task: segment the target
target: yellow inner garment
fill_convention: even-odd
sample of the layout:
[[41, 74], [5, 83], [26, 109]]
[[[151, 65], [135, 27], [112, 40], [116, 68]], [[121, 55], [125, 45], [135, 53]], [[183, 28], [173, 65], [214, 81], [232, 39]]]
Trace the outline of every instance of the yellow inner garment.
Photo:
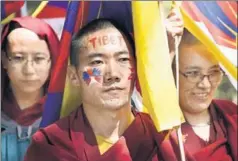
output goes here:
[[[114, 142], [108, 138], [102, 137], [104, 136], [96, 135], [96, 138], [99, 150], [101, 155], [102, 155], [106, 152], [107, 152], [109, 148], [113, 146], [116, 142]], [[134, 118], [135, 118], [133, 114], [131, 113], [129, 120], [129, 125], [133, 122]]]

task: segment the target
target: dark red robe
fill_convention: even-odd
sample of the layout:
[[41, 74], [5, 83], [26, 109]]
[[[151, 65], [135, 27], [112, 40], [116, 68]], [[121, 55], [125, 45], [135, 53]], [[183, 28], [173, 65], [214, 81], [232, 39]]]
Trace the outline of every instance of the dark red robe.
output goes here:
[[[213, 100], [209, 108], [210, 113], [212, 117], [212, 123], [210, 131], [211, 135], [208, 143], [199, 138], [193, 131], [191, 126], [186, 123], [182, 124], [182, 131], [183, 135], [187, 135], [184, 144], [185, 153], [186, 157], [186, 161], [233, 161], [231, 160], [238, 161], [237, 154], [237, 105], [229, 101], [221, 100]], [[177, 135], [175, 131], [173, 131], [168, 139], [163, 141], [160, 145], [160, 150], [162, 155], [166, 160], [171, 161], [180, 161], [180, 153], [178, 143]]]
[[[44, 105], [49, 82], [50, 82], [51, 78], [47, 80], [43, 87], [45, 91], [44, 96], [38, 100], [32, 105], [25, 109], [21, 109], [18, 104], [13, 93], [9, 84], [9, 78], [6, 71], [1, 63], [1, 127], [1, 160], [14, 161], [23, 160], [27, 148], [30, 143], [30, 139], [33, 133], [38, 129], [40, 120], [41, 120]], [[59, 55], [59, 42], [58, 38], [56, 34], [53, 30], [47, 23], [42, 20], [30, 17], [21, 17], [19, 18], [15, 18], [3, 27], [1, 35], [2, 35], [1, 40], [1, 50], [4, 51], [7, 43], [7, 37], [10, 32], [14, 29], [19, 28], [24, 28], [32, 31], [38, 35], [40, 39], [45, 40], [48, 46], [50, 53], [51, 59], [51, 75], [54, 70], [52, 70], [54, 68]]]
[[[153, 136], [155, 128], [149, 116], [145, 114], [139, 113], [134, 112], [135, 118], [134, 120], [121, 137], [111, 148], [103, 154], [100, 154], [95, 135], [94, 134], [84, 113], [83, 108], [80, 107], [73, 113], [69, 116], [60, 120], [54, 124], [51, 125], [37, 132], [33, 137], [32, 142], [25, 158], [25, 161], [94, 161], [159, 161], [158, 148], [157, 148], [155, 140]], [[159, 140], [163, 140], [163, 134], [158, 134]]]

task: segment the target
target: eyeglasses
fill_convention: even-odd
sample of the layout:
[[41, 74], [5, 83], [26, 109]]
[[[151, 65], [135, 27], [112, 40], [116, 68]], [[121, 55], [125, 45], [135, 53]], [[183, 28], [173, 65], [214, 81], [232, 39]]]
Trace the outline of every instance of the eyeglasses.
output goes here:
[[220, 70], [222, 69], [218, 69], [213, 71], [209, 74], [203, 74], [199, 71], [195, 71], [187, 72], [184, 73], [180, 71], [178, 72], [185, 77], [189, 82], [194, 83], [198, 83], [202, 81], [206, 76], [210, 82], [211, 83], [217, 83], [222, 80], [223, 75], [225, 75], [224, 71]]
[[35, 67], [42, 67], [46, 65], [50, 62], [50, 60], [52, 59], [41, 56], [36, 56], [31, 59], [33, 60], [30, 60], [26, 57], [28, 56], [8, 56], [8, 59], [12, 64], [17, 65], [23, 65], [27, 63], [29, 61], [34, 64], [32, 65]]

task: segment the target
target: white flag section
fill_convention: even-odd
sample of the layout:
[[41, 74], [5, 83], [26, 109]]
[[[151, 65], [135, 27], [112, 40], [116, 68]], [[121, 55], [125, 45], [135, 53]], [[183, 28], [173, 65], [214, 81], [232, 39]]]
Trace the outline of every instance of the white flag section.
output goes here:
[[138, 89], [134, 88], [132, 96], [132, 99], [135, 104], [136, 109], [141, 112], [143, 111], [143, 109], [142, 98], [140, 94], [137, 90]]
[[62, 33], [64, 24], [65, 18], [49, 18], [45, 19], [42, 19], [49, 24], [55, 31], [58, 36], [59, 40], [61, 37]]
[[64, 24], [68, 6], [69, 1], [42, 1], [32, 14], [32, 17], [36, 17], [41, 19], [47, 22], [55, 31], [60, 39], [62, 34]]

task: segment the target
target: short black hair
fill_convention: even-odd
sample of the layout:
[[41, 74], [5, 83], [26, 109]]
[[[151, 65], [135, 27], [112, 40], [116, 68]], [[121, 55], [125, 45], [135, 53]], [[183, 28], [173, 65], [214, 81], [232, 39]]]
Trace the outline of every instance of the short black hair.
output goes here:
[[127, 39], [132, 49], [133, 55], [135, 58], [135, 48], [134, 41], [131, 34], [121, 25], [119, 23], [112, 19], [103, 18], [99, 18], [92, 21], [87, 24], [76, 33], [72, 38], [71, 44], [70, 47], [70, 61], [73, 66], [78, 66], [79, 64], [78, 60], [78, 56], [80, 49], [82, 46], [82, 41], [84, 37], [99, 30], [110, 28], [115, 28], [119, 30]]
[[[17, 22], [13, 21], [11, 21], [9, 25], [5, 25], [2, 30], [2, 35], [3, 37], [3, 32], [4, 34], [5, 30], [8, 30], [4, 38], [2, 42], [1, 50], [7, 52], [8, 42], [8, 35], [14, 30], [21, 27]], [[8, 26], [8, 29], [7, 28]]]
[[7, 52], [8, 42], [8, 35], [14, 30], [18, 28], [22, 28], [21, 27], [17, 22], [13, 21], [12, 21], [8, 24], [10, 25], [5, 25], [2, 30], [2, 37], [5, 31], [6, 30], [8, 30], [6, 34], [5, 32], [6, 35], [4, 35], [4, 38], [2, 42], [1, 49], [3, 51]]

